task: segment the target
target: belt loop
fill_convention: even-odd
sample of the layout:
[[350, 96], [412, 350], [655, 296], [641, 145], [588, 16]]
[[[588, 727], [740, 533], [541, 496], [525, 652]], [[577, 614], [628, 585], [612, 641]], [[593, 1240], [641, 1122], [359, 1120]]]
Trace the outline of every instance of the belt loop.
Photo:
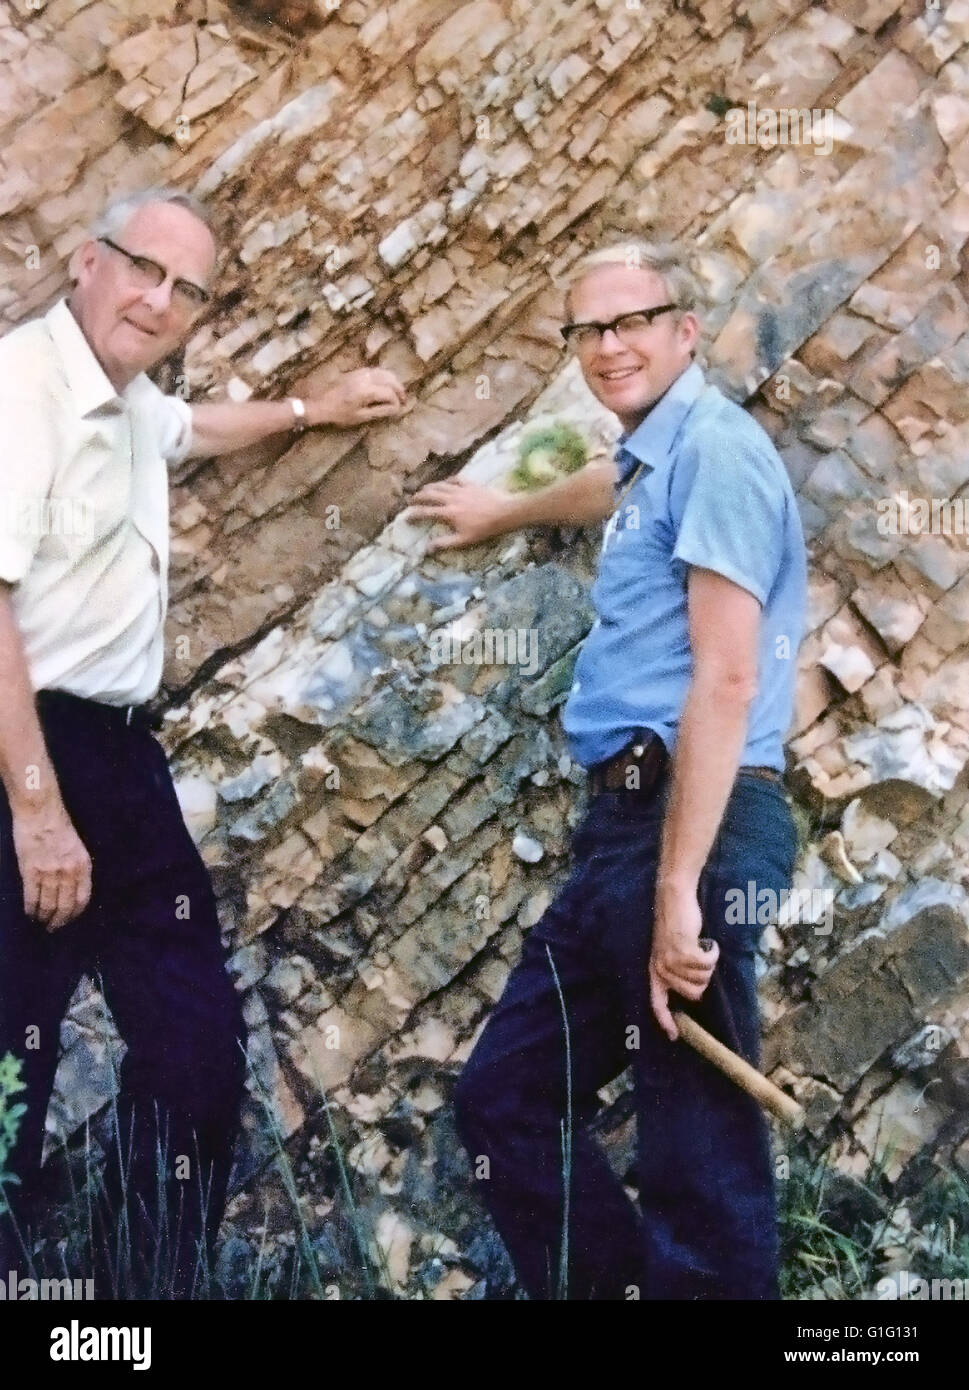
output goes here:
[[132, 718], [133, 706], [129, 704], [127, 708], [126, 715], [126, 725], [130, 726]]

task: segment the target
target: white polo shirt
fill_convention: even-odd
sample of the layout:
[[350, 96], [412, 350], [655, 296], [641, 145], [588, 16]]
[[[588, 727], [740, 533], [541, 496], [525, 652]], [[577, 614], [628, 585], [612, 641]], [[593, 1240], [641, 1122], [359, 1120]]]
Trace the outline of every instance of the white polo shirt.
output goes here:
[[169, 532], [167, 463], [184, 459], [191, 445], [191, 408], [179, 398], [165, 395], [142, 373], [117, 395], [63, 299], [43, 317], [20, 325], [0, 341], [0, 578], [14, 585], [12, 600], [34, 689], [59, 689], [110, 704], [142, 703], [158, 693], [163, 661], [163, 628], [166, 611]]

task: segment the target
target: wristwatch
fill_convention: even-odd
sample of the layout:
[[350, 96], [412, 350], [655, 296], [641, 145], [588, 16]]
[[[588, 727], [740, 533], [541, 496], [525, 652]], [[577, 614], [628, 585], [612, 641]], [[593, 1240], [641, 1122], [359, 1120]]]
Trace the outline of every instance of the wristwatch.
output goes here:
[[299, 398], [288, 398], [294, 417], [294, 424], [293, 428], [296, 433], [302, 433], [307, 428], [306, 411], [304, 402]]

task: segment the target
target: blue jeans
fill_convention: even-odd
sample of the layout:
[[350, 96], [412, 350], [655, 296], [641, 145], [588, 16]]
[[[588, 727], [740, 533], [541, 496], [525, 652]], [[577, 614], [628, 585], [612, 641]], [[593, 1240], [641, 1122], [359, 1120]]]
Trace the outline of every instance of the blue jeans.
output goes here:
[[[682, 1041], [672, 1042], [661, 1032], [649, 1006], [647, 973], [665, 785], [651, 798], [608, 792], [595, 797], [573, 839], [574, 869], [558, 896], [526, 939], [522, 955], [457, 1084], [454, 1101], [459, 1132], [470, 1156], [477, 1191], [490, 1211], [524, 1288], [532, 1299], [768, 1299], [777, 1297], [777, 1245], [773, 1166], [766, 1122], [758, 1104]], [[754, 950], [763, 925], [735, 920], [747, 916], [748, 883], [779, 892], [789, 887], [797, 841], [792, 817], [780, 786], [742, 773], [736, 781], [699, 887], [705, 934], [720, 944], [719, 964], [701, 1001], [686, 1008], [714, 1034], [756, 1066], [760, 1051]], [[640, 1215], [586, 1127], [598, 1108], [597, 1091], [631, 1065], [634, 1069]], [[565, 1166], [571, 1172], [565, 1220]], [[742, 889], [744, 910], [727, 893]]]

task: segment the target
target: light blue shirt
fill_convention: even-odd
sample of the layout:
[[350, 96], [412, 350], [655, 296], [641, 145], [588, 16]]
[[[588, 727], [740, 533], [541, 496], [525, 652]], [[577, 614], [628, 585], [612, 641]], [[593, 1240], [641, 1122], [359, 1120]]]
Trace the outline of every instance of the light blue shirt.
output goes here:
[[607, 525], [592, 599], [597, 617], [578, 657], [572, 691], [563, 712], [563, 724], [576, 760], [588, 767], [615, 755], [645, 729], [657, 733], [672, 753], [692, 671], [687, 605], [687, 577], [690, 564], [712, 570], [752, 593], [762, 605], [758, 690], [751, 707], [741, 764], [784, 768], [783, 740], [792, 719], [797, 652], [804, 630], [806, 602], [806, 558], [800, 518], [787, 472], [768, 435], [747, 412], [705, 381], [701, 368], [691, 363], [631, 435], [619, 438], [617, 499], [640, 463], [644, 466]]

